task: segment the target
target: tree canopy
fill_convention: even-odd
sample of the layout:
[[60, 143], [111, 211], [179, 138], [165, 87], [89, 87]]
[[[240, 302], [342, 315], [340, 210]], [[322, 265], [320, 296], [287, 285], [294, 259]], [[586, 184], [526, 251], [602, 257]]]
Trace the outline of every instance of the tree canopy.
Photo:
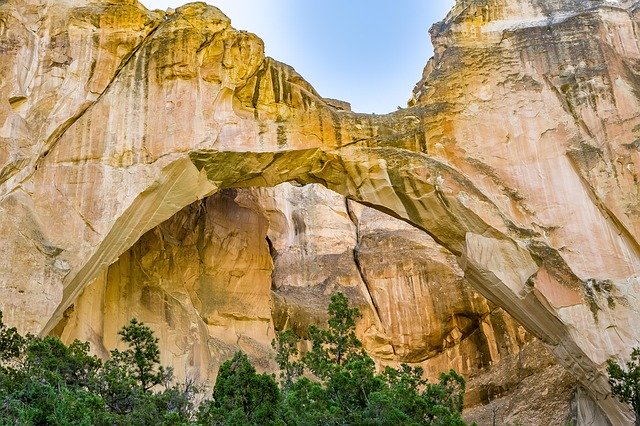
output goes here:
[[631, 355], [631, 359], [626, 364], [621, 365], [613, 360], [609, 360], [607, 368], [609, 376], [609, 381], [612, 390], [612, 394], [622, 402], [630, 404], [636, 416], [635, 425], [640, 425], [640, 348], [633, 348]]
[[387, 367], [378, 373], [374, 360], [365, 352], [354, 330], [360, 314], [358, 309], [350, 306], [346, 297], [338, 293], [332, 296], [328, 309], [329, 320], [326, 329], [313, 326], [308, 329], [308, 343], [303, 342], [292, 330], [278, 331], [272, 344], [279, 369], [279, 381], [273, 374], [258, 374], [245, 353], [238, 352], [221, 366], [211, 396], [196, 406], [197, 393], [202, 395], [203, 388], [191, 382], [174, 384], [171, 368], [161, 366], [159, 345], [150, 328], [134, 318], [118, 334], [127, 348], [123, 350], [113, 349], [105, 362], [90, 353], [89, 343], [76, 340], [67, 346], [55, 337], [22, 336], [16, 329], [5, 327], [0, 312], [0, 425], [273, 425], [463, 425], [462, 412], [465, 380], [453, 370], [441, 374], [438, 382], [432, 383], [423, 378], [423, 369], [403, 364], [398, 368]]
[[[89, 352], [89, 343], [76, 340], [67, 346], [55, 337], [38, 338], [32, 335], [21, 336], [16, 329], [5, 327], [0, 312], [0, 425], [115, 425], [188, 424], [195, 418], [194, 396], [197, 390], [193, 384], [171, 385], [171, 370], [160, 366], [158, 341], [148, 327], [134, 319], [119, 332], [121, 337], [128, 347], [125, 351], [112, 350], [110, 359], [104, 362]], [[162, 388], [154, 391], [155, 386]]]
[[374, 360], [366, 353], [355, 333], [355, 326], [360, 314], [357, 308], [350, 307], [347, 298], [341, 293], [332, 295], [328, 310], [329, 317], [327, 329], [310, 326], [308, 333], [312, 348], [301, 357], [296, 347], [296, 337], [289, 331], [278, 332], [274, 345], [278, 350], [276, 358], [279, 362], [283, 397], [281, 417], [288, 424], [326, 424], [383, 425], [392, 424], [415, 425], [464, 425], [461, 415], [465, 385], [464, 379], [452, 370], [441, 374], [438, 383], [431, 383], [424, 379], [422, 368], [404, 364], [398, 369], [387, 367], [377, 374]]

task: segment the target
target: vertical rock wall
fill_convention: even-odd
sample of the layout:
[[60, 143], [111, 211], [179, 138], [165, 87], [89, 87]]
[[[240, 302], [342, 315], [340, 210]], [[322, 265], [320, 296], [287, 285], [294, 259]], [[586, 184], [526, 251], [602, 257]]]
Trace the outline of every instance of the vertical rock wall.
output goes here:
[[[178, 379], [189, 378], [212, 384], [220, 364], [238, 350], [246, 351], [260, 370], [275, 371], [270, 343], [276, 330], [291, 328], [304, 335], [309, 324], [324, 324], [329, 296], [335, 291], [343, 291], [364, 314], [356, 329], [367, 350], [380, 365], [395, 365], [405, 362], [423, 366], [428, 377], [436, 379], [439, 373], [453, 367], [468, 378], [467, 406], [469, 419], [482, 420], [495, 415], [504, 421], [514, 422], [538, 416], [563, 421], [571, 417], [570, 406], [577, 383], [556, 364], [548, 350], [503, 311], [472, 290], [453, 257], [427, 235], [394, 218], [352, 202], [317, 185], [303, 186], [281, 185], [271, 190], [228, 190], [191, 205], [146, 234], [83, 292], [54, 331], [67, 341], [77, 338], [90, 341], [95, 351], [102, 356], [118, 345], [117, 330], [134, 316], [149, 324], [160, 338], [162, 362], [174, 366]], [[531, 384], [537, 382], [543, 395], [531, 401]]]
[[[341, 287], [367, 312], [358, 330], [380, 362], [441, 360], [467, 371], [523, 353], [530, 339], [495, 307], [499, 306], [551, 349], [554, 357], [584, 388], [573, 405], [579, 418], [598, 418], [586, 394], [617, 424], [629, 421], [629, 408], [611, 399], [604, 366], [610, 357], [624, 360], [640, 340], [640, 276], [638, 150], [640, 58], [638, 1], [516, 0], [463, 0], [432, 30], [436, 52], [414, 92], [412, 107], [381, 116], [352, 113], [340, 102], [326, 101], [290, 67], [264, 56], [262, 42], [254, 35], [234, 30], [223, 12], [199, 2], [168, 13], [147, 11], [135, 1], [7, 0], [0, 3], [0, 215], [0, 252], [0, 306], [9, 322], [25, 330], [87, 336], [98, 341], [132, 312], [147, 312], [157, 325], [185, 315], [171, 353], [189, 357], [204, 378], [214, 373], [220, 354], [244, 344], [260, 360], [274, 327], [320, 321], [328, 292]], [[282, 183], [318, 184], [412, 225], [433, 240], [394, 226], [375, 228], [383, 220], [341, 199], [296, 189], [270, 195], [245, 189], [272, 187]], [[205, 220], [192, 203], [205, 199], [223, 205], [225, 196], [232, 207], [214, 207], [242, 213], [261, 236], [215, 220], [198, 226], [175, 221], [186, 215], [193, 224]], [[379, 258], [377, 246], [395, 247], [410, 247], [413, 258]], [[73, 319], [99, 315], [94, 306], [117, 306], [113, 321]], [[174, 260], [182, 245], [204, 261]], [[317, 215], [304, 202], [318, 200], [325, 214]], [[466, 281], [491, 303], [460, 287]], [[441, 290], [459, 296], [455, 301], [434, 296]], [[215, 193], [241, 187], [236, 196]], [[232, 290], [228, 296], [211, 295], [222, 288]], [[235, 267], [218, 268], [229, 260]]]

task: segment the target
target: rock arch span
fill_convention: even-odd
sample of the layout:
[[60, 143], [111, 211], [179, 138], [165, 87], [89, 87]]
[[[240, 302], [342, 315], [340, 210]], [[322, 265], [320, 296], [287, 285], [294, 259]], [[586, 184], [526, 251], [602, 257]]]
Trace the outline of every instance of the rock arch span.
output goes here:
[[[437, 51], [415, 93], [413, 107], [383, 116], [356, 114], [329, 104], [291, 68], [264, 56], [260, 39], [232, 29], [228, 19], [218, 10], [200, 3], [184, 6], [171, 15], [147, 11], [135, 2], [51, 5], [36, 1], [19, 5], [9, 0], [0, 9], [7, 41], [20, 39], [21, 21], [37, 18], [20, 12], [29, 7], [52, 13], [42, 30], [24, 39], [43, 41], [43, 51], [33, 41], [9, 43], [2, 49], [4, 73], [11, 76], [0, 88], [8, 103], [3, 109], [5, 149], [0, 192], [1, 228], [6, 235], [20, 236], [2, 243], [11, 256], [1, 271], [8, 319], [34, 329], [51, 330], [81, 290], [143, 234], [184, 207], [223, 188], [272, 186], [282, 182], [319, 183], [349, 198], [399, 218], [423, 230], [454, 255], [476, 288], [551, 346], [560, 362], [572, 371], [614, 423], [623, 423], [629, 413], [609, 396], [603, 365], [609, 356], [623, 356], [638, 340], [638, 279], [640, 264], [636, 202], [638, 153], [632, 137], [638, 124], [637, 69], [640, 53], [633, 30], [638, 18], [632, 1], [614, 7], [565, 1], [546, 11], [527, 1], [517, 11], [506, 5], [492, 7], [490, 15], [479, 2], [454, 11], [435, 32]], [[20, 70], [32, 66], [51, 77], [55, 90]], [[14, 279], [23, 279], [27, 284], [11, 286]], [[593, 27], [604, 36], [593, 37]]]

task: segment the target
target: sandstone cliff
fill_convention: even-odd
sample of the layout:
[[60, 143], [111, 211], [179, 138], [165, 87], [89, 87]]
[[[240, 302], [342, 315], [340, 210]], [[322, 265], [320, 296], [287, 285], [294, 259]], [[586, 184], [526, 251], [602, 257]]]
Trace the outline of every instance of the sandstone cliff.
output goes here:
[[189, 206], [143, 236], [80, 295], [56, 330], [65, 340], [86, 339], [104, 357], [116, 345], [117, 329], [135, 315], [156, 329], [163, 344], [163, 362], [176, 366], [178, 376], [212, 381], [221, 362], [231, 357], [238, 347], [247, 352], [261, 369], [275, 370], [270, 344], [274, 329], [293, 328], [304, 335], [308, 324], [324, 322], [329, 295], [336, 290], [346, 293], [364, 314], [357, 328], [367, 350], [381, 364], [418, 363], [434, 378], [442, 371], [454, 367], [469, 379], [467, 403], [470, 418], [492, 420], [494, 407], [498, 419], [511, 423], [526, 423], [533, 418], [554, 420], [559, 425], [574, 415], [575, 380], [556, 363], [547, 349], [500, 309], [472, 290], [453, 257], [423, 232], [368, 207], [363, 207], [317, 185], [298, 187], [285, 184], [271, 189], [249, 190], [226, 190]]
[[[640, 67], [637, 1], [517, 0], [463, 0], [431, 31], [436, 49], [407, 108], [382, 117], [353, 113], [334, 101], [324, 100], [292, 68], [264, 56], [262, 42], [254, 35], [234, 30], [221, 11], [198, 2], [169, 13], [147, 11], [135, 1], [70, 1], [9, 0], [0, 4], [0, 226], [4, 256], [0, 270], [0, 305], [8, 321], [28, 330], [89, 339], [102, 354], [115, 344], [115, 330], [133, 314], [153, 324], [164, 343], [166, 361], [174, 362], [180, 374], [212, 378], [220, 361], [240, 346], [269, 369], [265, 360], [274, 328], [299, 327], [320, 320], [329, 293], [340, 288], [361, 306], [365, 315], [358, 327], [367, 347], [380, 363], [423, 362], [429, 374], [452, 366], [471, 376], [470, 405], [491, 402], [511, 421], [527, 421], [533, 412], [560, 424], [572, 416], [586, 424], [608, 418], [614, 425], [628, 421], [628, 409], [610, 398], [603, 367], [609, 356], [624, 358], [639, 341], [640, 205], [638, 199]], [[478, 407], [471, 415], [484, 420], [491, 413]]]

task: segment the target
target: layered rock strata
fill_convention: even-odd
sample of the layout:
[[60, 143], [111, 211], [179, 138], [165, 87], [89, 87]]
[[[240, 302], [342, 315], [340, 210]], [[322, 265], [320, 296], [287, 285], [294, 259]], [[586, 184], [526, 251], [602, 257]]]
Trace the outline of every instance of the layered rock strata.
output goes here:
[[[188, 5], [171, 14], [147, 11], [135, 1], [67, 1], [7, 0], [0, 5], [0, 98], [4, 100], [0, 109], [0, 227], [5, 258], [0, 269], [1, 306], [8, 321], [44, 334], [62, 325], [64, 314], [88, 285], [103, 278], [106, 271], [146, 233], [196, 201], [226, 188], [270, 187], [285, 182], [318, 183], [350, 199], [392, 215], [429, 234], [459, 264], [467, 282], [552, 348], [557, 361], [570, 371], [615, 425], [628, 421], [628, 409], [610, 398], [603, 365], [610, 356], [625, 358], [640, 337], [637, 325], [640, 258], [638, 193], [639, 63], [637, 1], [519, 0], [461, 1], [432, 32], [436, 51], [413, 95], [411, 107], [382, 117], [358, 114], [328, 104], [291, 68], [264, 56], [261, 41], [254, 35], [233, 30], [226, 15], [202, 2]], [[402, 294], [399, 286], [369, 291], [369, 302], [391, 307]], [[381, 354], [395, 348], [373, 333], [371, 340]], [[247, 310], [250, 318], [265, 319], [264, 301]], [[393, 321], [380, 312], [376, 314], [386, 333], [394, 335]], [[201, 315], [215, 324], [219, 312], [214, 309]], [[366, 281], [366, 269], [360, 268], [361, 281]]]
[[[364, 314], [356, 329], [367, 350], [381, 366], [406, 362], [422, 366], [429, 378], [436, 379], [440, 372], [453, 367], [468, 379], [467, 405], [469, 420], [495, 416], [510, 423], [554, 418], [561, 425], [573, 416], [571, 406], [576, 386], [575, 380], [556, 363], [548, 350], [505, 313], [471, 289], [454, 257], [423, 232], [385, 214], [353, 203], [317, 185], [296, 187], [285, 184], [272, 189], [250, 190], [226, 190], [189, 206], [143, 236], [80, 295], [54, 331], [67, 341], [77, 338], [90, 341], [100, 355], [108, 356], [108, 350], [118, 345], [116, 331], [134, 316], [153, 327], [161, 341], [163, 362], [176, 368], [176, 377], [213, 383], [220, 363], [240, 349], [249, 354], [259, 369], [274, 371], [271, 343], [276, 329], [292, 328], [304, 337], [308, 325], [325, 323], [329, 295], [338, 290], [348, 295]], [[540, 383], [532, 391], [525, 383]]]

